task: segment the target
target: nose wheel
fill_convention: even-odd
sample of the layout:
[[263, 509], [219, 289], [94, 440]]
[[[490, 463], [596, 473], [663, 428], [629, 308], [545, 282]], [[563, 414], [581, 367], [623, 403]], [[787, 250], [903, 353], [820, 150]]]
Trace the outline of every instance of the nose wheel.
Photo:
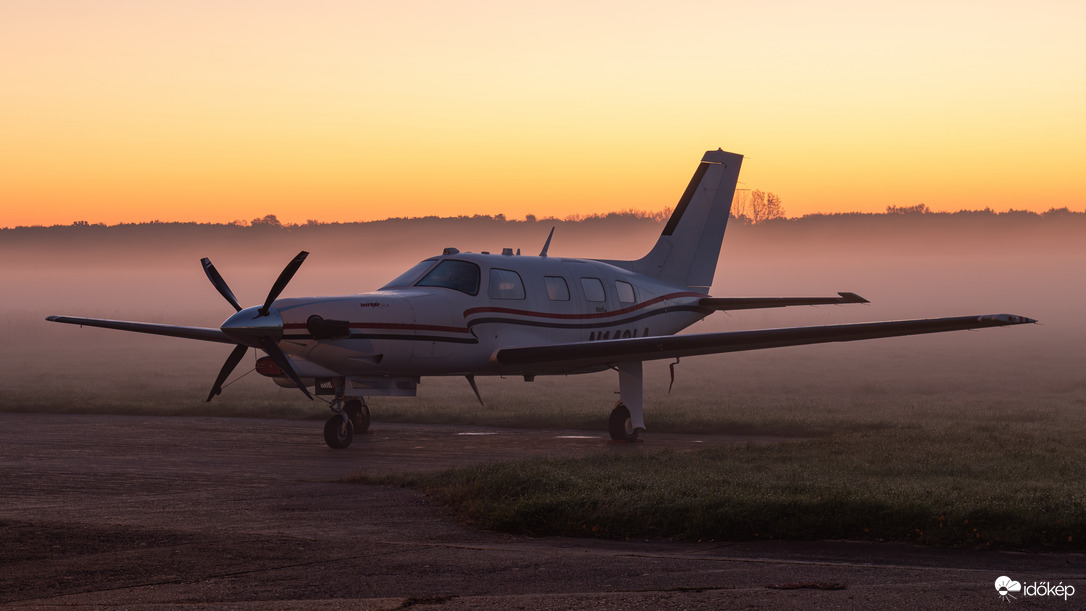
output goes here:
[[344, 413], [338, 413], [330, 417], [326, 422], [324, 429], [324, 437], [327, 445], [334, 449], [342, 449], [346, 448], [351, 444], [354, 434], [354, 428], [350, 418]]
[[349, 447], [355, 434], [364, 434], [368, 432], [370, 425], [370, 411], [363, 398], [351, 398], [341, 403], [342, 399], [338, 398], [330, 404], [334, 413], [326, 422], [324, 428], [324, 437], [327, 445], [334, 449], [343, 449]]

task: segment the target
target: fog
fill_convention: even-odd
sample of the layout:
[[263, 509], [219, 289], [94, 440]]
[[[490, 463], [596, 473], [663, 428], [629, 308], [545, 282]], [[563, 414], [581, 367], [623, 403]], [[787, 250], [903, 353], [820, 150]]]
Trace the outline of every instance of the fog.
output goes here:
[[[715, 314], [687, 331], [695, 332], [994, 313], [1020, 314], [1041, 320], [1040, 325], [684, 359], [678, 370], [687, 379], [722, 372], [714, 381], [725, 388], [757, 376], [765, 386], [867, 383], [892, 380], [899, 386], [960, 383], [997, 392], [1086, 392], [1086, 325], [1082, 318], [1086, 297], [1081, 270], [1086, 269], [1086, 227], [1079, 218], [930, 215], [919, 218], [866, 215], [729, 227], [712, 291], [713, 296], [832, 296], [838, 291], [853, 291], [872, 301], [869, 305], [806, 307]], [[646, 219], [616, 217], [583, 221], [510, 222], [488, 219], [422, 219], [351, 225], [261, 229], [157, 225], [116, 228], [51, 228], [0, 232], [0, 284], [4, 291], [0, 361], [5, 369], [0, 401], [6, 409], [33, 392], [39, 401], [64, 401], [98, 387], [106, 377], [118, 390], [136, 395], [166, 389], [201, 403], [228, 350], [222, 345], [47, 323], [46, 315], [61, 314], [217, 327], [233, 311], [205, 278], [198, 259], [209, 256], [243, 305], [259, 304], [284, 265], [301, 249], [312, 253], [282, 296], [345, 294], [374, 290], [411, 265], [448, 247], [475, 252], [514, 248], [527, 255], [538, 254], [552, 226], [557, 227], [549, 252], [553, 256], [635, 259], [649, 249], [663, 224]]]

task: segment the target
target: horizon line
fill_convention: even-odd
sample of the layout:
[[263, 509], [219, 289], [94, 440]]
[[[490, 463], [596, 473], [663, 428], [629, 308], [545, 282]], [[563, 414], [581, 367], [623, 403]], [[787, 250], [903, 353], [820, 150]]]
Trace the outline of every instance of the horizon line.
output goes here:
[[[392, 221], [456, 220], [485, 220], [509, 223], [540, 223], [547, 222], [574, 223], [619, 217], [628, 219], [658, 222], [665, 222], [672, 212], [670, 207], [656, 212], [634, 209], [601, 213], [567, 215], [563, 218], [526, 214], [523, 219], [511, 218], [501, 213], [494, 215], [482, 214], [446, 216], [431, 215], [402, 217], [388, 217], [381, 219], [341, 221], [320, 221], [312, 219], [300, 223], [280, 221], [275, 213], [250, 220], [241, 219], [225, 222], [186, 220], [164, 221], [160, 220], [126, 221], [110, 224], [102, 222], [91, 223], [84, 220], [75, 220], [67, 224], [56, 223], [49, 225], [44, 224], [4, 226], [0, 230], [92, 227], [109, 228], [127, 226], [152, 225], [182, 225], [284, 228], [291, 228], [382, 223]], [[821, 212], [809, 213], [798, 216], [784, 216], [755, 223], [749, 217], [730, 215], [729, 219], [744, 224], [763, 224], [768, 222], [795, 221], [817, 217], [868, 216], [898, 216], [902, 217], [947, 216], [961, 214], [985, 214], [995, 216], [1018, 215], [1032, 215], [1042, 217], [1056, 215], [1086, 215], [1086, 208], [1081, 212], [1070, 209], [1066, 206], [1058, 208], [1054, 206], [1043, 212], [1012, 208], [1002, 211], [996, 211], [989, 207], [982, 209], [962, 209], [954, 212], [930, 210], [922, 204], [916, 206], [904, 207], [889, 206], [884, 212]]]

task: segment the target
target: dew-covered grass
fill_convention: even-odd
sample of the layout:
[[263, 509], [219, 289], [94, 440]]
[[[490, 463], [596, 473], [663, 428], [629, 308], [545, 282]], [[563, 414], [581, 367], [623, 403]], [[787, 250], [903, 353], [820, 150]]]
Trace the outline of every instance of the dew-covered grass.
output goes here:
[[619, 538], [676, 538], [688, 540], [831, 539], [889, 540], [983, 548], [1082, 548], [1086, 540], [1086, 493], [1079, 482], [1086, 465], [1086, 447], [1066, 441], [1086, 435], [1086, 418], [1079, 417], [1054, 423], [1024, 423], [1011, 419], [997, 419], [979, 426], [925, 423], [893, 425], [876, 430], [841, 431], [821, 438], [783, 443], [756, 443], [708, 448], [691, 452], [608, 449], [588, 458], [535, 459], [364, 481], [405, 485], [425, 491], [430, 497], [453, 508], [462, 519], [478, 527], [530, 535], [562, 535]]

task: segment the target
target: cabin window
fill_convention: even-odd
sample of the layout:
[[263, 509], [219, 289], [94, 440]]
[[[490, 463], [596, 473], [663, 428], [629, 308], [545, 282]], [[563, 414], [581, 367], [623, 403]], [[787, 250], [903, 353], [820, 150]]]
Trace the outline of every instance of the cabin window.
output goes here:
[[489, 297], [496, 299], [525, 299], [525, 290], [521, 278], [517, 272], [510, 270], [496, 268], [492, 268], [490, 272], [490, 283], [488, 292]]
[[385, 285], [381, 290], [390, 288], [401, 287], [409, 287], [426, 271], [436, 263], [437, 259], [427, 259], [417, 264]]
[[586, 300], [592, 302], [602, 302], [606, 300], [606, 297], [603, 284], [599, 278], [580, 278]]
[[632, 285], [623, 281], [615, 281], [618, 298], [621, 303], [632, 303], [636, 302], [634, 289]]
[[564, 277], [548, 276], [544, 277], [547, 292], [549, 299], [553, 301], [566, 301], [570, 300], [569, 288]]
[[449, 288], [471, 295], [477, 295], [479, 290], [481, 272], [476, 264], [465, 261], [448, 259], [441, 262], [415, 284], [418, 286], [427, 286]]

